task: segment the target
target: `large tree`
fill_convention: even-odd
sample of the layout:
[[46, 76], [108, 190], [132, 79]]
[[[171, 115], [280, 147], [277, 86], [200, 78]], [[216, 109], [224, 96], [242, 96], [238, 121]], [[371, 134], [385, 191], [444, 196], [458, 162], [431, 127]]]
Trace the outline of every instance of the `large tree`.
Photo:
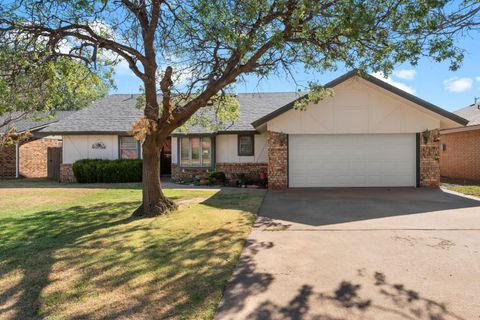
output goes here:
[[[339, 65], [371, 72], [381, 71], [388, 74], [396, 64], [406, 62], [415, 65], [423, 55], [438, 61], [449, 60], [453, 69], [459, 66], [464, 53], [454, 44], [457, 37], [478, 26], [480, 6], [478, 1], [406, 0], [203, 0], [61, 0], [23, 0], [6, 6], [1, 14], [0, 27], [4, 33], [26, 36], [32, 44], [46, 43], [53, 55], [67, 57], [94, 66], [98, 53], [106, 50], [126, 61], [134, 74], [143, 81], [144, 93], [144, 117], [136, 127], [141, 126], [144, 163], [143, 180], [143, 203], [134, 213], [138, 215], [156, 215], [175, 208], [175, 204], [163, 195], [160, 182], [160, 150], [171, 132], [186, 123], [198, 110], [211, 104], [212, 100], [225, 102], [232, 85], [246, 75], [255, 74], [261, 78], [283, 70], [288, 74], [290, 69], [301, 65], [321, 72], [334, 69]], [[70, 48], [68, 52], [59, 50], [60, 45], [66, 42]]]
[[15, 123], [26, 118], [40, 120], [54, 116], [57, 111], [79, 109], [88, 105], [93, 101], [107, 94], [108, 89], [112, 86], [109, 68], [103, 68], [95, 73], [78, 61], [59, 56], [54, 56], [42, 46], [34, 47], [23, 38], [5, 34], [0, 46], [0, 147], [6, 144], [16, 142], [28, 136], [28, 132], [16, 133]]

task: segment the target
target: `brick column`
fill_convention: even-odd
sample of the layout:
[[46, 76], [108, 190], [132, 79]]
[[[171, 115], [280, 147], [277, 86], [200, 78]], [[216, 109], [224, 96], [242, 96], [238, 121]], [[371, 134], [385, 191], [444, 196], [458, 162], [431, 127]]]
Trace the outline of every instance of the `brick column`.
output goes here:
[[282, 190], [288, 188], [288, 135], [283, 133], [268, 131], [268, 188], [274, 190]]
[[419, 140], [419, 165], [420, 187], [431, 187], [435, 188], [439, 187], [440, 183], [440, 134], [438, 129], [427, 132], [427, 134], [423, 132], [418, 135], [420, 135]]

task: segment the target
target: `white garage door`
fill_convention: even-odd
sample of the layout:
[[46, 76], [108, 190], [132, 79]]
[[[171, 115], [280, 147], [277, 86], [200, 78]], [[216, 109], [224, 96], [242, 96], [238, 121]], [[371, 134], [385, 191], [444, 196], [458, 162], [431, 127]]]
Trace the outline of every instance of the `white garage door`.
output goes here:
[[416, 186], [416, 139], [415, 134], [351, 134], [340, 134], [336, 135], [289, 135], [289, 187], [367, 187]]

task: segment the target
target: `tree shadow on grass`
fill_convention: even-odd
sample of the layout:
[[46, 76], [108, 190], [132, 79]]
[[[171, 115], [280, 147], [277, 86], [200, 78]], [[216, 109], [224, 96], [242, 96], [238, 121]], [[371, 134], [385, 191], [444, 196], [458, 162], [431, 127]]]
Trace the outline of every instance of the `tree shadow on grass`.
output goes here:
[[59, 249], [66, 247], [74, 243], [77, 239], [101, 229], [129, 223], [132, 219], [125, 215], [138, 202], [122, 202], [118, 203], [102, 203], [92, 206], [75, 206], [60, 210], [38, 212], [34, 215], [28, 215], [17, 218], [4, 218], [0, 219], [1, 228], [0, 233], [0, 279], [6, 277], [12, 272], [22, 272], [21, 280], [16, 282], [5, 291], [0, 293], [0, 305], [5, 306], [11, 298], [15, 297], [9, 306], [0, 308], [0, 314], [10, 312], [17, 319], [31, 319], [36, 317], [38, 312], [40, 292], [48, 285], [51, 266], [55, 263], [54, 252]]
[[[76, 206], [60, 210], [38, 212], [33, 215], [1, 219], [0, 242], [0, 319], [35, 319], [53, 316], [72, 319], [112, 319], [126, 317], [158, 319], [171, 317], [194, 318], [211, 318], [221, 295], [221, 289], [225, 286], [233, 271], [252, 218], [246, 218], [239, 222], [230, 222], [222, 226], [197, 230], [193, 227], [175, 226], [175, 215], [152, 219], [131, 219], [130, 214], [139, 202], [106, 202], [90, 206]], [[240, 203], [246, 201], [245, 196], [219, 192], [202, 204], [216, 208], [241, 209], [247, 212], [253, 217], [259, 205]], [[254, 282], [263, 281], [266, 286], [269, 282], [268, 275], [259, 275]], [[249, 261], [241, 260], [244, 268], [255, 269]]]

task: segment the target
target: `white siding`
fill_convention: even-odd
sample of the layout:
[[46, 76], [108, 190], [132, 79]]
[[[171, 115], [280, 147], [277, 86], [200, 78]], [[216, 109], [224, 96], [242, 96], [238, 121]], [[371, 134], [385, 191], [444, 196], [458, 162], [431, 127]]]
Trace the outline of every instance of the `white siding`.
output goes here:
[[178, 142], [177, 137], [172, 137], [171, 140], [171, 153], [172, 164], [177, 164], [178, 158]]
[[[118, 159], [118, 136], [114, 135], [69, 135], [63, 136], [63, 163], [68, 164], [74, 163], [75, 161], [83, 159]], [[95, 149], [91, 146], [97, 142], [101, 142], [105, 145], [105, 149]]]
[[421, 132], [427, 129], [445, 128], [449, 126], [457, 126], [459, 125], [428, 110], [357, 77], [336, 86], [334, 96], [326, 99], [317, 104], [310, 104], [305, 111], [296, 110], [292, 109], [266, 123], [268, 130], [290, 134], [328, 134], [375, 133], [414, 133]]
[[264, 163], [268, 162], [267, 137], [267, 133], [261, 134], [254, 134], [254, 156], [238, 156], [238, 135], [234, 134], [222, 134], [216, 136], [216, 163]]

